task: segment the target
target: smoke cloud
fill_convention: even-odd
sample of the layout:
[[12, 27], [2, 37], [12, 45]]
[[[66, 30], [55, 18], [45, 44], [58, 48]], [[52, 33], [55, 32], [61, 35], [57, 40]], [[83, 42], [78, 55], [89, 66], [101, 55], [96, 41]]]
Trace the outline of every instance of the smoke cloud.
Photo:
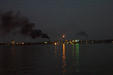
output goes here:
[[1, 31], [2, 35], [6, 35], [10, 33], [14, 30], [19, 30], [19, 33], [23, 35], [28, 36], [34, 39], [41, 37], [39, 38], [45, 38], [49, 39], [49, 36], [41, 31], [40, 29], [35, 29], [35, 24], [30, 22], [28, 18], [24, 16], [21, 15], [20, 12], [15, 13], [12, 11], [9, 11], [5, 12], [0, 12], [0, 33]]

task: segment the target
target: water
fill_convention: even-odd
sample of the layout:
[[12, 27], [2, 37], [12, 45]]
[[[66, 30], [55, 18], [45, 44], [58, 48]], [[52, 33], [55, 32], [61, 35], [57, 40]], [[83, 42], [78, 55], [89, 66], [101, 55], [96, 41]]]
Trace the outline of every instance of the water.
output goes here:
[[[0, 75], [74, 75], [79, 73], [90, 73], [90, 75], [96, 75], [99, 73], [106, 73], [113, 74], [113, 45], [111, 44], [101, 44], [83, 45], [76, 44], [72, 45], [66, 45], [65, 44], [58, 46], [51, 45], [47, 45], [41, 46], [43, 45], [27, 46], [0, 46]], [[83, 75], [85, 74], [81, 74]], [[107, 75], [109, 74], [105, 74]]]

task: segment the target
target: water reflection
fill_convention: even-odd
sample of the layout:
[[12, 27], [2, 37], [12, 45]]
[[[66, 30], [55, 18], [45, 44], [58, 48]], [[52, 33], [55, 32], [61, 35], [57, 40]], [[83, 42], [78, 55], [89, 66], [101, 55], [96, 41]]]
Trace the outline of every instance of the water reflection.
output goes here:
[[80, 72], [79, 65], [79, 44], [77, 43], [75, 44], [74, 44], [71, 46], [72, 48], [71, 47], [72, 51], [72, 57], [71, 55], [72, 60], [68, 62], [73, 62], [71, 64], [71, 68], [73, 72]]
[[55, 45], [54, 49], [55, 49], [54, 53], [57, 58], [57, 56], [58, 52], [57, 54], [58, 50], [57, 52], [58, 48], [57, 50], [58, 47]]
[[[102, 72], [106, 71], [108, 72], [112, 72], [113, 63], [112, 59], [113, 55], [113, 45], [97, 45], [93, 46], [91, 45], [86, 46], [77, 44], [77, 43], [72, 45], [68, 45], [64, 43], [63, 44], [56, 46], [51, 46], [53, 45], [47, 46], [18, 46], [20, 47], [14, 46], [7, 46], [1, 47], [0, 54], [1, 55], [0, 58], [0, 75], [35, 75], [47, 75], [45, 74], [54, 75], [73, 75], [77, 73], [75, 72]], [[48, 52], [49, 54], [49, 55], [47, 54]]]
[[[62, 65], [61, 66], [62, 70], [62, 74], [64, 75], [68, 72], [70, 71], [70, 70], [74, 72], [80, 72], [79, 67], [79, 44], [78, 43], [76, 44], [71, 45], [67, 45], [64, 43], [63, 42], [62, 46], [55, 46], [55, 56], [60, 58], [62, 60], [59, 60], [58, 64], [60, 61]], [[71, 59], [72, 57], [72, 61]], [[68, 64], [69, 63], [71, 64]], [[70, 68], [69, 69], [69, 67], [70, 67]], [[71, 70], [71, 69], [72, 69], [73, 70]]]
[[62, 58], [62, 62], [63, 66], [62, 64], [63, 71], [63, 75], [66, 71], [66, 52], [65, 54], [66, 50], [64, 42], [63, 44], [62, 47], [63, 51], [62, 49], [63, 53]]
[[76, 71], [77, 72], [81, 71], [79, 69], [79, 44], [77, 42], [76, 47], [76, 64], [77, 65], [76, 68], [77, 66]]
[[11, 46], [11, 52], [13, 56], [16, 56], [16, 51], [15, 46]]
[[12, 60], [10, 62], [9, 68], [10, 72], [12, 72], [17, 75], [16, 62], [16, 51], [15, 46], [11, 46], [11, 56]]
[[0, 65], [0, 70], [1, 68], [0, 72], [0, 75], [16, 75], [17, 71], [16, 70], [16, 50], [14, 46], [8, 46], [10, 47], [3, 46], [2, 50], [1, 48], [2, 55], [1, 56], [2, 58], [0, 60], [1, 60]]

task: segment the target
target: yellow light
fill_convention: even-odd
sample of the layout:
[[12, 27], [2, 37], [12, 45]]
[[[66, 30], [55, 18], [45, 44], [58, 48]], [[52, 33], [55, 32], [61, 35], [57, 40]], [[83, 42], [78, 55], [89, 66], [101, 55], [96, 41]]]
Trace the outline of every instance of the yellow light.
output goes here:
[[57, 44], [55, 41], [54, 45], [56, 46]]
[[43, 43], [47, 44], [47, 42], [45, 42]]
[[72, 42], [75, 42], [75, 40], [72, 40]]
[[13, 39], [11, 42], [12, 45], [15, 45], [15, 41]]
[[72, 41], [68, 41], [70, 42], [68, 43], [72, 45], [74, 43]]
[[68, 40], [65, 40], [65, 42], [68, 42]]

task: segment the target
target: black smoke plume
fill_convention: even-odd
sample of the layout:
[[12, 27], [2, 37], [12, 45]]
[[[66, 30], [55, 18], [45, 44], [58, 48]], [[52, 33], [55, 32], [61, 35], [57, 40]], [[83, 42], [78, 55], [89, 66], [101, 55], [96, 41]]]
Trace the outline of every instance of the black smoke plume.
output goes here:
[[3, 35], [4, 34], [5, 35], [11, 33], [11, 31], [18, 29], [19, 29], [19, 33], [21, 33], [23, 35], [29, 36], [34, 39], [40, 37], [41, 38], [45, 38], [49, 39], [49, 36], [41, 31], [40, 29], [34, 29], [35, 25], [35, 24], [30, 22], [28, 18], [21, 15], [20, 12], [15, 13], [12, 11], [8, 11], [6, 12], [0, 12], [0, 29]]

